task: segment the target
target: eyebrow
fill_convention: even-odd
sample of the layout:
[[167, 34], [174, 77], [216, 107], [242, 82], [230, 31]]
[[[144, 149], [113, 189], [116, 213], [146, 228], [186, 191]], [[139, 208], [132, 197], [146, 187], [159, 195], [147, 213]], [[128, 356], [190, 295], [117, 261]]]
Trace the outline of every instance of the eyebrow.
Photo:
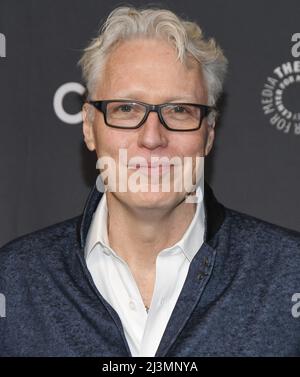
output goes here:
[[[164, 103], [175, 102], [197, 102], [195, 96], [186, 94], [182, 94], [184, 95], [166, 97], [163, 101]], [[121, 93], [116, 96], [114, 96], [114, 98], [119, 99], [132, 100], [136, 100], [144, 102], [145, 101], [140, 98], [144, 95], [140, 92], [123, 92], [125, 93]]]

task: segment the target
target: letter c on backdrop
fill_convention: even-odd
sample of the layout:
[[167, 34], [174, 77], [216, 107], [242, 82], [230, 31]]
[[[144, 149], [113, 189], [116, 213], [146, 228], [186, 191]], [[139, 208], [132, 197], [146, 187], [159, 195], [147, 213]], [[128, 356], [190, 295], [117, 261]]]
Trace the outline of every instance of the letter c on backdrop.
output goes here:
[[64, 97], [68, 94], [72, 92], [78, 93], [79, 95], [83, 95], [85, 91], [84, 86], [79, 83], [74, 82], [70, 82], [62, 85], [58, 88], [54, 95], [53, 104], [54, 110], [59, 119], [65, 123], [72, 124], [77, 124], [82, 122], [82, 116], [81, 111], [75, 114], [71, 114], [67, 113], [63, 106]]

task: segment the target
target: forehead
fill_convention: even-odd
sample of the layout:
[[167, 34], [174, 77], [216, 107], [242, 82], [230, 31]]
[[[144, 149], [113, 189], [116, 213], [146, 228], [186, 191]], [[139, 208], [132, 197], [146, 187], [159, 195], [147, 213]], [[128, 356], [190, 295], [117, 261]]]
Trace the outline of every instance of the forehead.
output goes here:
[[202, 71], [198, 62], [192, 57], [188, 58], [187, 64], [183, 64], [177, 57], [177, 52], [173, 46], [165, 41], [160, 39], [148, 39], [140, 38], [119, 43], [108, 56], [103, 73], [102, 73], [98, 88], [101, 93], [107, 96], [112, 96], [127, 97], [131, 92], [138, 93], [147, 97], [168, 97], [177, 96], [190, 97], [200, 101], [206, 97], [206, 89], [204, 83]]

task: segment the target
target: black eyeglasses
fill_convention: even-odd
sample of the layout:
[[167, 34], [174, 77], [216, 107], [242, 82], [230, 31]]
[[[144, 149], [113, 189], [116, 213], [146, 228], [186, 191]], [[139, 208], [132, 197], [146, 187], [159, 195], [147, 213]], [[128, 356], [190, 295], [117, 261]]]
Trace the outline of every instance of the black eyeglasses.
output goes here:
[[192, 131], [200, 128], [203, 120], [214, 108], [206, 105], [186, 103], [166, 103], [157, 105], [147, 104], [139, 101], [121, 100], [109, 100], [93, 101], [91, 100], [86, 102], [90, 104], [103, 113], [105, 124], [111, 127], [123, 129], [135, 129], [141, 127], [146, 120], [150, 112], [156, 112], [162, 125], [167, 129], [173, 131]]

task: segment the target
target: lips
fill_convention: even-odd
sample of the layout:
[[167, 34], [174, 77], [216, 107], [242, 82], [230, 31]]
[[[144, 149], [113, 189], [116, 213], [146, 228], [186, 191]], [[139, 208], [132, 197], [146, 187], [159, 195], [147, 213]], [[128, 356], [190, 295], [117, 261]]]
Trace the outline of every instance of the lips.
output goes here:
[[164, 168], [172, 166], [172, 164], [164, 164], [156, 163], [140, 164], [136, 163], [138, 164], [134, 164], [128, 165], [129, 170], [130, 169], [135, 169], [144, 168], [155, 169], [160, 167]]
[[138, 164], [132, 164], [128, 165], [128, 169], [140, 172], [141, 173], [147, 175], [151, 175], [153, 176], [158, 175], [162, 175], [169, 171], [171, 171], [173, 165], [175, 164], [166, 163], [162, 163], [156, 162], [158, 163], [149, 162], [151, 163], [143, 164], [136, 163]]

